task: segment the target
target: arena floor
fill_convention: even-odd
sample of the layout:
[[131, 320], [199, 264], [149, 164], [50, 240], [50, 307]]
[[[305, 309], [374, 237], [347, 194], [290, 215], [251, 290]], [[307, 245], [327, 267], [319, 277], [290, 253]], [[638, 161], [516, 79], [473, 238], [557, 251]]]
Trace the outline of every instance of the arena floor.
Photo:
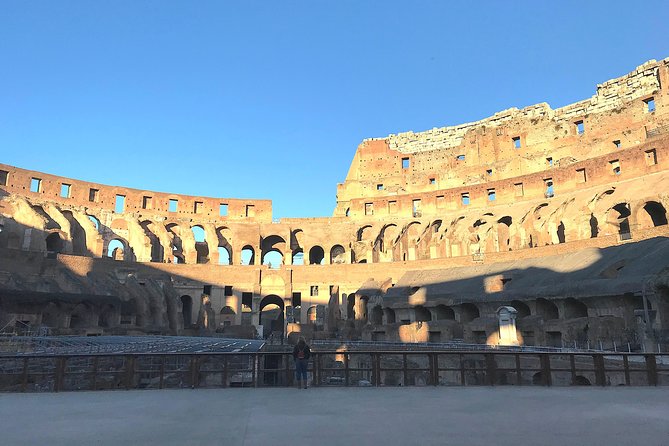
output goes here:
[[628, 445], [669, 446], [669, 387], [563, 388], [513, 387], [442, 388], [407, 388], [314, 388], [299, 390], [290, 388], [85, 392], [34, 394], [0, 394], [0, 428], [3, 444], [96, 445], [338, 445], [472, 445], [499, 446]]

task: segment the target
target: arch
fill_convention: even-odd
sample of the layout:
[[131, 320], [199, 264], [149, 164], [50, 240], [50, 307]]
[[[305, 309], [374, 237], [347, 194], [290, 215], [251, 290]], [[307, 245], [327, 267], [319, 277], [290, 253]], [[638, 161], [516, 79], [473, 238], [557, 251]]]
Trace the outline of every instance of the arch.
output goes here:
[[264, 255], [262, 259], [262, 265], [268, 265], [272, 268], [279, 268], [283, 263], [283, 254], [277, 249], [272, 249], [274, 250], [267, 251]]
[[307, 323], [312, 324], [316, 325], [317, 323], [317, 305], [313, 305], [308, 308], [307, 313]]
[[566, 242], [565, 230], [565, 226], [563, 222], [561, 220], [559, 224], [557, 227], [557, 238], [559, 243], [561, 244]]
[[382, 307], [379, 305], [375, 305], [372, 309], [371, 313], [370, 314], [370, 322], [375, 325], [381, 325], [383, 322], [383, 317], [384, 313]]
[[584, 317], [588, 317], [588, 310], [587, 306], [583, 303], [573, 298], [567, 298], [564, 302], [565, 319], [579, 318]]
[[224, 226], [217, 228], [216, 229], [216, 234], [218, 242], [217, 246], [218, 256], [218, 261], [219, 265], [233, 265], [233, 248], [231, 244], [232, 235], [230, 229]]
[[596, 217], [591, 213], [589, 221], [590, 229], [590, 238], [595, 238], [597, 237], [599, 232], [598, 225], [598, 221]]
[[355, 318], [355, 293], [354, 295], [353, 293], [348, 295], [347, 300], [347, 319], [352, 320], [356, 319]]
[[107, 252], [107, 256], [115, 260], [124, 260], [126, 247], [125, 243], [121, 240], [116, 238], [110, 241], [108, 247]]
[[617, 226], [619, 234], [629, 234], [630, 230], [629, 217], [631, 214], [630, 208], [628, 203], [618, 203], [610, 209], [610, 210], [607, 214], [607, 221], [611, 222]]
[[171, 244], [170, 248], [172, 257], [169, 259], [174, 263], [185, 263], [185, 259], [183, 249], [183, 245], [181, 237], [181, 229], [178, 224], [174, 223], [170, 223], [165, 226], [168, 233], [171, 238]]
[[241, 253], [241, 264], [244, 265], [254, 265], [255, 263], [255, 251], [253, 247], [249, 245], [246, 245], [242, 248]]
[[64, 247], [64, 243], [59, 232], [51, 232], [46, 238], [46, 249], [48, 253], [56, 254], [61, 253]]
[[189, 328], [192, 324], [192, 315], [193, 301], [190, 295], [183, 295], [180, 297], [182, 310], [183, 324], [184, 328]]
[[283, 333], [284, 329], [284, 304], [283, 299], [276, 295], [266, 295], [261, 301], [259, 307], [259, 325], [264, 326], [263, 333], [265, 338], [269, 337], [272, 332], [279, 332]]
[[292, 264], [295, 265], [304, 265], [304, 254], [302, 249], [298, 248], [292, 252]]
[[70, 225], [70, 237], [72, 241], [72, 253], [75, 255], [85, 255], [89, 254], [87, 244], [86, 232], [77, 219], [76, 219], [71, 211], [63, 210], [61, 212], [68, 221]]
[[431, 314], [429, 310], [421, 305], [418, 305], [414, 307], [415, 320], [417, 322], [427, 322], [431, 321]]
[[516, 309], [517, 313], [517, 317], [518, 319], [530, 316], [531, 312], [529, 306], [525, 303], [518, 300], [512, 300], [509, 305], [515, 309]]
[[231, 265], [232, 263], [232, 257], [230, 249], [228, 247], [219, 245], [218, 248], [218, 260], [219, 258], [218, 264], [221, 265]]
[[206, 242], [206, 233], [204, 229], [201, 225], [193, 225], [191, 228], [192, 234], [193, 232], [193, 237], [196, 243], [201, 242], [199, 243]]
[[149, 240], [151, 247], [151, 262], [162, 262], [164, 257], [164, 253], [162, 245], [157, 235], [153, 232], [151, 227], [153, 223], [149, 220], [145, 220], [140, 223], [140, 225], [143, 229], [145, 234]]
[[536, 301], [536, 311], [537, 315], [541, 316], [543, 320], [554, 320], [559, 318], [558, 307], [553, 302], [543, 298], [538, 298]]
[[455, 312], [451, 307], [441, 304], [434, 307], [434, 313], [437, 320], [455, 320]]
[[331, 248], [330, 253], [330, 263], [333, 264], [341, 264], [345, 263], [345, 250], [343, 246], [341, 245], [335, 245]]
[[92, 222], [96, 229], [97, 230], [99, 231], [100, 229], [101, 224], [98, 218], [92, 215], [88, 214], [87, 215], [88, 219]]
[[113, 306], [107, 303], [101, 310], [98, 317], [98, 321], [97, 326], [105, 328], [113, 327], [115, 324], [115, 318], [116, 314], [115, 310]]
[[667, 225], [667, 214], [663, 205], [655, 201], [649, 201], [644, 204], [642, 210], [646, 212], [639, 212], [638, 217], [638, 221], [641, 227], [646, 228]]
[[383, 309], [386, 324], [392, 324], [396, 323], [396, 316], [395, 311], [391, 308], [387, 307]]
[[325, 255], [323, 248], [321, 246], [315, 245], [309, 251], [309, 264], [323, 264]]
[[276, 235], [270, 235], [266, 237], [263, 237], [260, 244], [261, 256], [261, 261], [262, 265], [269, 264], [275, 268], [284, 263], [284, 256], [283, 252], [285, 252], [287, 247], [286, 241], [283, 237]]
[[232, 307], [228, 306], [223, 306], [219, 314], [219, 320], [220, 325], [225, 326], [229, 326], [235, 323], [236, 312]]
[[359, 308], [360, 312], [359, 317], [360, 320], [367, 321], [368, 319], [368, 309], [369, 297], [367, 296], [361, 296], [359, 300]]
[[91, 309], [85, 304], [81, 303], [76, 306], [73, 310], [70, 317], [69, 328], [74, 329], [79, 329], [88, 328], [90, 324], [89, 321], [91, 313]]
[[196, 264], [205, 264], [209, 263], [209, 246], [206, 240], [206, 233], [204, 228], [200, 225], [191, 225], [191, 230], [194, 240], [196, 255]]
[[471, 303], [464, 303], [459, 306], [460, 323], [467, 323], [472, 321], [480, 317], [480, 312], [477, 306]]
[[371, 238], [371, 235], [372, 225], [366, 225], [360, 228], [359, 228], [356, 235], [356, 239], [358, 242]]

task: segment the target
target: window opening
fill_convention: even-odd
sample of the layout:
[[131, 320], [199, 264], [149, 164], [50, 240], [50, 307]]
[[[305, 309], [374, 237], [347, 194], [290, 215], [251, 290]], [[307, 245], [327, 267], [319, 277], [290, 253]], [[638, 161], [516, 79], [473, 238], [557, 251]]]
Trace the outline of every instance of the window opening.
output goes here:
[[378, 189], [379, 191], [384, 189], [384, 188], [383, 184], [377, 184], [376, 187], [377, 191]]
[[319, 290], [319, 289], [318, 285], [312, 285], [310, 288], [310, 296], [315, 297], [313, 296], [318, 296]]
[[621, 141], [619, 140], [614, 140], [613, 143], [616, 148], [620, 148], [621, 146]]
[[469, 193], [462, 193], [461, 196], [462, 204], [465, 205], [469, 205], [470, 203], [470, 197]]
[[644, 102], [646, 106], [646, 111], [649, 112], [654, 112], [656, 108], [654, 98], [650, 98], [645, 100], [644, 101]]
[[246, 217], [254, 217], [255, 215], [255, 206], [250, 204], [247, 204], [246, 207]]
[[657, 160], [656, 149], [651, 149], [646, 151], [645, 152], [645, 157], [646, 163], [648, 166], [655, 165], [657, 164]]
[[581, 168], [583, 169], [578, 169], [576, 170], [577, 176], [576, 181], [577, 179], [577, 183], [584, 183], [587, 181], [586, 170], [585, 168]]
[[550, 198], [554, 196], [554, 186], [552, 178], [547, 178], [549, 179], [544, 179], [544, 183], [546, 188], [545, 192], [545, 196], [546, 198]]
[[62, 183], [61, 186], [60, 196], [63, 198], [70, 198], [71, 186], [72, 185], [68, 184]]
[[219, 216], [227, 216], [228, 214], [228, 204], [222, 203], [219, 206]]
[[0, 170], [0, 185], [5, 186], [8, 184], [8, 172], [3, 170]]
[[117, 213], [123, 213], [125, 210], [125, 198], [127, 198], [123, 195], [119, 195], [117, 194], [115, 198], [115, 208], [114, 212]]
[[89, 202], [97, 202], [99, 197], [99, 190], [97, 189], [92, 188], [90, 189], [89, 190]]
[[169, 199], [168, 208], [168, 212], [176, 213], [178, 209], [178, 200], [176, 199]]
[[580, 135], [584, 133], [584, 123], [582, 120], [580, 121], [575, 122], [575, 125], [577, 133], [578, 134]]
[[410, 160], [407, 156], [407, 158], [402, 158], [401, 163], [402, 169], [408, 169], [410, 166]]
[[32, 178], [31, 180], [30, 187], [30, 191], [36, 193], [41, 192], [41, 179], [37, 178]]
[[512, 139], [514, 148], [517, 149], [521, 148], [521, 141], [519, 136], [517, 137], [513, 137]]
[[142, 208], [145, 209], [152, 209], [152, 197], [148, 196], [143, 196], [142, 201]]
[[619, 160], [616, 159], [616, 160], [609, 161], [612, 171], [612, 173], [616, 175], [620, 175], [621, 171], [621, 168]]
[[488, 200], [491, 201], [495, 201], [496, 199], [496, 194], [495, 189], [489, 189], [487, 190]]
[[365, 215], [370, 215], [370, 216], [374, 214], [373, 203], [365, 203], [365, 207], [364, 211]]
[[514, 184], [514, 188], [515, 196], [518, 197], [522, 197], [524, 194], [523, 183], [516, 183]]

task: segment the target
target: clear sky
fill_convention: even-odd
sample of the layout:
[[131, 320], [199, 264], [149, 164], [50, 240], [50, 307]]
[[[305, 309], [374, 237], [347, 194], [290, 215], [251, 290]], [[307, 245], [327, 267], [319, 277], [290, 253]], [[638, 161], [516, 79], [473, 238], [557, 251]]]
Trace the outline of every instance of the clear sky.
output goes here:
[[596, 84], [627, 73], [646, 60], [669, 57], [669, 1], [656, 1], [393, 1], [389, 0], [221, 1], [114, 1], [0, 0], [0, 162], [99, 183], [202, 196], [273, 199], [275, 217], [328, 216], [334, 208], [337, 182], [343, 182], [357, 145], [364, 139], [410, 130], [416, 131], [477, 120], [504, 109], [546, 102], [555, 108], [593, 95]]

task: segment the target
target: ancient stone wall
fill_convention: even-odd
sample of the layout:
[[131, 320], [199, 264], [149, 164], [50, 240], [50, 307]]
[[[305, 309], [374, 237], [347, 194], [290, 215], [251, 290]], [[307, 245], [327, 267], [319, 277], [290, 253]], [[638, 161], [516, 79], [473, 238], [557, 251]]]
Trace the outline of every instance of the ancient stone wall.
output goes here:
[[[398, 340], [486, 342], [496, 329], [495, 310], [502, 303], [520, 308], [519, 328], [528, 342], [545, 345], [603, 339], [636, 341], [647, 335], [638, 319], [640, 292], [646, 285], [652, 290], [653, 330], [669, 331], [669, 309], [662, 296], [668, 261], [651, 248], [664, 246], [668, 235], [669, 168], [668, 61], [646, 63], [630, 75], [602, 84], [592, 99], [552, 111], [546, 104], [501, 113], [475, 124], [364, 141], [357, 151], [345, 183], [338, 188], [338, 206], [333, 217], [272, 219], [270, 201], [185, 196], [99, 185], [0, 164], [0, 328], [16, 323], [49, 327], [60, 333], [162, 333], [201, 334], [216, 331], [252, 336], [254, 330], [299, 332], [311, 336]], [[548, 277], [555, 284], [539, 297], [531, 278]], [[125, 197], [122, 209], [117, 207], [117, 196]], [[583, 120], [583, 132], [575, 125]]]

